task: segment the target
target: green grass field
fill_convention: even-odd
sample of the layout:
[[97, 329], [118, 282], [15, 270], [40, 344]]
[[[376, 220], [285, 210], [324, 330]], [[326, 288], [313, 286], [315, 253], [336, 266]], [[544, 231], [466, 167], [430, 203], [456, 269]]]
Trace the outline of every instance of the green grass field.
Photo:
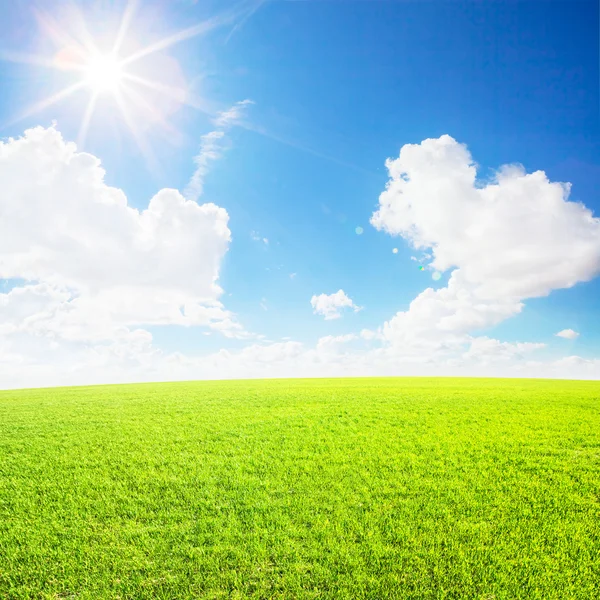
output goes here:
[[600, 599], [600, 382], [462, 379], [341, 379], [176, 383], [12, 391], [0, 392], [0, 598], [145, 599], [231, 598], [558, 599]]

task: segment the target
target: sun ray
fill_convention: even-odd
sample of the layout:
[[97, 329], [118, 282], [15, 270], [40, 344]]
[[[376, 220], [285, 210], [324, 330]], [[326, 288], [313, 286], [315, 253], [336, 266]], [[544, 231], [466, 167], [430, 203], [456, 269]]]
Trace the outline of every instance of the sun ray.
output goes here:
[[96, 44], [93, 37], [88, 30], [86, 22], [80, 10], [73, 2], [69, 7], [70, 11], [70, 17], [69, 21], [75, 26], [78, 36], [79, 41], [86, 50], [88, 54], [95, 54], [100, 52], [100, 50]]
[[[257, 1], [252, 2], [243, 2], [234, 9], [222, 13], [195, 25], [177, 32], [158, 41], [138, 51], [126, 58], [123, 62], [124, 65], [130, 64], [150, 54], [163, 50], [188, 39], [202, 35], [216, 28], [235, 22], [238, 18], [243, 17], [249, 12], [255, 12]], [[259, 0], [258, 5], [262, 4], [265, 0]]]
[[135, 141], [145, 161], [147, 166], [152, 172], [157, 173], [162, 170], [155, 156], [150, 147], [146, 142], [141, 134], [136, 127], [125, 103], [122, 95], [119, 90], [114, 96], [124, 121]]
[[127, 65], [139, 60], [144, 57], [156, 52], [168, 48], [173, 45], [185, 40], [205, 33], [219, 25], [212, 19], [203, 22], [195, 26], [185, 29], [146, 47], [125, 58], [122, 64]]
[[91, 96], [87, 106], [79, 129], [77, 141], [77, 147], [82, 151], [85, 141], [89, 127], [93, 114], [98, 96], [98, 92], [94, 92]]
[[179, 143], [183, 137], [182, 133], [164, 118], [164, 116], [144, 98], [144, 97], [129, 86], [124, 86], [121, 91], [130, 98], [135, 103], [144, 110], [148, 112], [153, 118], [167, 133], [171, 134], [172, 138], [167, 138], [172, 141], [175, 137], [175, 143]]
[[243, 17], [239, 22], [234, 25], [227, 37], [224, 44], [228, 44], [231, 38], [235, 32], [240, 30], [246, 23], [268, 0], [257, 0], [254, 4]]
[[118, 55], [130, 25], [139, 3], [139, 0], [129, 0], [126, 6], [114, 44], [112, 51], [114, 55]]
[[294, 141], [274, 134], [268, 131], [263, 127], [238, 121], [237, 126], [248, 131], [252, 132], [279, 143], [309, 154], [316, 157], [370, 176], [380, 177], [376, 172], [366, 169], [358, 165], [338, 159], [330, 155], [320, 152], [309, 147]]
[[76, 63], [65, 64], [64, 66], [59, 64], [56, 59], [52, 59], [39, 55], [25, 53], [6, 51], [0, 51], [0, 61], [3, 61], [15, 63], [21, 63], [55, 69], [62, 68], [72, 70], [83, 70], [83, 65]]
[[125, 72], [123, 78], [139, 84], [165, 95], [170, 98], [206, 114], [212, 117], [218, 111], [208, 108], [207, 103], [198, 98], [191, 97], [186, 91], [180, 88], [174, 88], [149, 79], [144, 78], [134, 74]]
[[87, 56], [85, 47], [80, 42], [60, 28], [54, 19], [45, 13], [33, 8], [33, 14], [39, 26], [53, 42], [56, 48], [68, 48], [79, 56], [82, 62], [85, 62]]
[[[114, 100], [124, 124], [131, 133], [146, 161], [155, 171], [159, 166], [150, 147], [142, 134], [146, 127], [139, 118], [146, 119], [149, 125], [155, 124], [165, 132], [170, 141], [177, 143], [184, 135], [168, 121], [168, 112], [185, 105], [214, 118], [218, 115], [219, 107], [200, 96], [190, 94], [184, 81], [178, 77], [179, 69], [175, 66], [173, 85], [128, 72], [129, 65], [191, 38], [203, 35], [216, 28], [233, 25], [230, 35], [269, 0], [240, 0], [232, 7], [206, 20], [167, 36], [123, 58], [122, 54], [142, 0], [124, 0], [124, 9], [116, 28], [116, 35], [109, 37], [109, 47], [105, 47], [106, 37], [95, 40], [92, 36], [81, 11], [72, 0], [65, 0], [67, 15], [66, 26], [62, 26], [55, 15], [36, 8], [32, 11], [41, 33], [55, 49], [46, 55], [22, 52], [0, 51], [0, 60], [29, 64], [56, 70], [82, 72], [79, 81], [28, 107], [3, 127], [15, 124], [64, 100], [82, 88], [88, 89], [90, 95], [84, 105], [77, 137], [78, 146], [84, 146], [93, 117], [100, 101], [108, 96]], [[155, 57], [157, 67], [153, 72], [152, 78], [159, 72], [166, 74], [168, 70], [160, 70], [160, 57]], [[162, 104], [167, 104], [169, 109], [161, 110]], [[152, 95], [148, 90], [158, 92]]]
[[41, 101], [26, 109], [16, 117], [3, 126], [6, 127], [13, 125], [25, 119], [30, 116], [34, 115], [64, 99], [86, 86], [86, 81], [79, 81], [72, 85]]

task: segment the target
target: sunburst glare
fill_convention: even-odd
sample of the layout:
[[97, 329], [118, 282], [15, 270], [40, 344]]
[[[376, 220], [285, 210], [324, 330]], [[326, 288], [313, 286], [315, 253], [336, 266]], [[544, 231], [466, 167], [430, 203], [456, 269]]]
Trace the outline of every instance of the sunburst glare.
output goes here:
[[[87, 89], [90, 95], [83, 112], [79, 129], [78, 144], [83, 145], [97, 106], [103, 97], [112, 97], [124, 123], [131, 132], [139, 148], [146, 157], [149, 153], [149, 147], [143, 140], [132, 115], [139, 119], [144, 118], [153, 124], [158, 124], [171, 140], [176, 140], [180, 137], [172, 125], [168, 123], [163, 105], [170, 103], [167, 112], [173, 112], [173, 102], [178, 105], [185, 104], [206, 112], [206, 102], [199, 98], [191, 98], [178, 64], [173, 67], [173, 62], [165, 70], [156, 67], [167, 62], [157, 54], [182, 41], [205, 34], [217, 27], [234, 24], [237, 20], [254, 11], [265, 0], [246, 0], [235, 8], [191, 27], [184, 29], [123, 56], [121, 52], [128, 44], [129, 29], [135, 20], [139, 0], [128, 0], [110, 51], [106, 52], [100, 50], [96, 41], [90, 33], [81, 14], [74, 10], [63, 27], [54, 17], [35, 11], [34, 14], [46, 39], [50, 40], [56, 48], [53, 59], [32, 54], [17, 54], [13, 52], [0, 52], [0, 60], [23, 63], [63, 71], [72, 71], [76, 73], [77, 80], [64, 88], [24, 109], [17, 117], [5, 125], [14, 124], [64, 100], [83, 89]], [[135, 71], [135, 64], [146, 58], [146, 72], [143, 77]], [[155, 64], [149, 65], [147, 61], [148, 57]], [[146, 76], [149, 70], [155, 77]]]
[[85, 82], [96, 93], [110, 92], [114, 93], [118, 91], [123, 77], [122, 66], [117, 57], [111, 54], [107, 55], [98, 54], [92, 57], [85, 68]]

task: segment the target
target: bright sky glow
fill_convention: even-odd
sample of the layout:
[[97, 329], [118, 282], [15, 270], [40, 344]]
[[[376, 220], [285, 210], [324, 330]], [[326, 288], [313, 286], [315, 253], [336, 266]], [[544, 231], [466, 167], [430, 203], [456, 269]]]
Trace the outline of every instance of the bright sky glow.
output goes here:
[[85, 80], [87, 85], [96, 93], [110, 92], [114, 94], [118, 92], [123, 79], [123, 73], [121, 64], [117, 57], [111, 54], [106, 55], [99, 55], [92, 57], [85, 69]]
[[192, 38], [204, 35], [216, 27], [232, 23], [248, 14], [252, 14], [265, 0], [246, 0], [235, 9], [226, 11], [217, 16], [167, 36], [125, 56], [120, 55], [122, 47], [127, 45], [131, 27], [140, 8], [140, 0], [128, 0], [118, 28], [114, 33], [114, 41], [111, 51], [105, 52], [100, 50], [97, 43], [89, 33], [84, 16], [75, 10], [71, 21], [60, 24], [50, 14], [34, 11], [43, 34], [57, 46], [53, 61], [42, 55], [33, 55], [20, 52], [0, 52], [0, 58], [11, 62], [26, 63], [59, 71], [71, 71], [75, 73], [75, 81], [52, 95], [30, 105], [8, 123], [12, 125], [63, 101], [83, 89], [89, 90], [90, 98], [82, 115], [77, 143], [80, 147], [84, 145], [88, 130], [101, 96], [109, 96], [116, 100], [122, 119], [149, 164], [153, 159], [152, 153], [132, 115], [144, 114], [161, 125], [166, 133], [181, 135], [165, 119], [158, 108], [145, 101], [143, 91], [151, 90], [179, 103], [186, 103], [196, 109], [203, 110], [203, 100], [190, 98], [184, 84], [175, 86], [154, 78], [142, 77], [134, 71], [139, 60], [152, 61], [153, 55]]

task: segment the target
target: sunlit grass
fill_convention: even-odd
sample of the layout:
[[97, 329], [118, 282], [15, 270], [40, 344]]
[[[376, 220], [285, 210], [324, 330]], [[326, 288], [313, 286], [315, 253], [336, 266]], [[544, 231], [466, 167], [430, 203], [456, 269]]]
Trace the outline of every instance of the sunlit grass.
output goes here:
[[345, 379], [156, 384], [0, 392], [0, 598], [172, 599], [193, 598], [240, 598], [589, 599], [600, 598], [600, 383], [520, 380], [446, 379]]

